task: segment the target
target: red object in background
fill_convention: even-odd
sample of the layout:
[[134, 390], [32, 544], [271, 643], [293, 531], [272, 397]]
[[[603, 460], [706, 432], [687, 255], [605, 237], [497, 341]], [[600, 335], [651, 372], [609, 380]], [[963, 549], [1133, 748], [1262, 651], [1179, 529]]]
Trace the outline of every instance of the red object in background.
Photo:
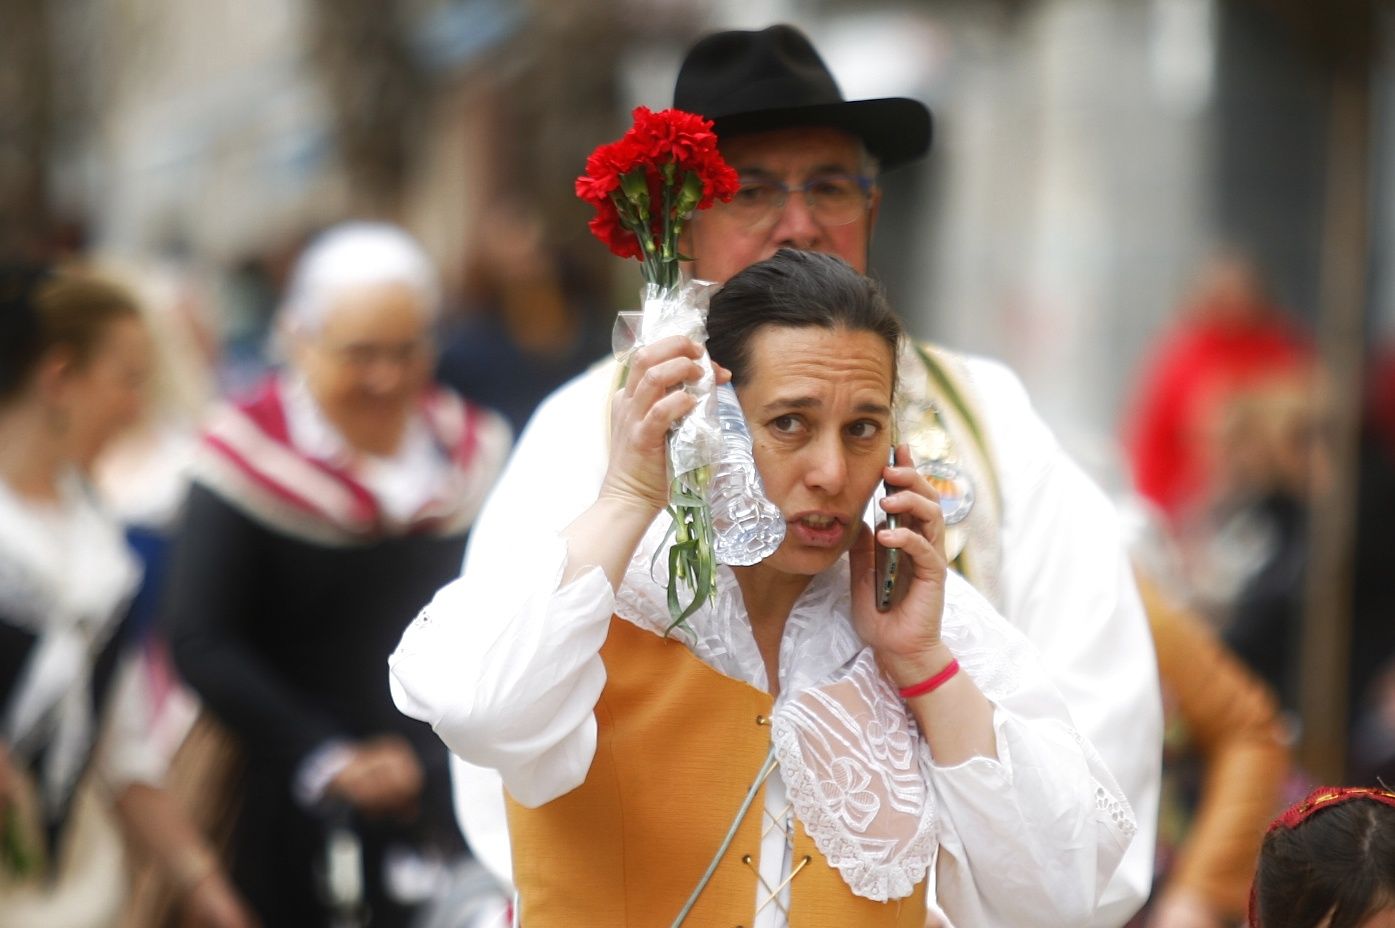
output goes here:
[[1276, 375], [1293, 372], [1310, 363], [1314, 354], [1310, 343], [1275, 312], [1257, 313], [1244, 323], [1233, 318], [1217, 319], [1202, 307], [1164, 338], [1140, 382], [1139, 397], [1127, 432], [1136, 488], [1174, 520], [1206, 490], [1209, 477], [1203, 436], [1212, 416], [1236, 393]]

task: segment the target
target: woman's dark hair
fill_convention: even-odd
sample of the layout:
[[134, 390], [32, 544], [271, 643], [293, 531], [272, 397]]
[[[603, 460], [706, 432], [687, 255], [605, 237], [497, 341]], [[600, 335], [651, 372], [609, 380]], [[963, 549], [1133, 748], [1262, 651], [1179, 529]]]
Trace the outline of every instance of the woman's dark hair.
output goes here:
[[708, 332], [707, 349], [713, 360], [732, 371], [734, 385], [741, 385], [749, 375], [749, 346], [752, 335], [765, 326], [825, 328], [872, 332], [888, 344], [894, 368], [903, 332], [899, 318], [893, 313], [879, 285], [836, 257], [821, 253], [783, 249], [770, 258], [750, 266], [734, 276], [711, 298], [707, 324]]
[[1331, 911], [1330, 928], [1355, 928], [1380, 909], [1395, 905], [1395, 808], [1370, 799], [1353, 799], [1316, 812], [1293, 828], [1276, 827], [1264, 839], [1255, 880], [1255, 914], [1260, 928], [1313, 928]]
[[53, 348], [66, 349], [75, 368], [82, 369], [92, 358], [113, 320], [139, 316], [134, 298], [115, 285], [84, 273], [70, 272], [52, 273], [45, 269], [26, 266], [0, 266], [0, 404], [13, 399], [29, 381], [42, 357]]

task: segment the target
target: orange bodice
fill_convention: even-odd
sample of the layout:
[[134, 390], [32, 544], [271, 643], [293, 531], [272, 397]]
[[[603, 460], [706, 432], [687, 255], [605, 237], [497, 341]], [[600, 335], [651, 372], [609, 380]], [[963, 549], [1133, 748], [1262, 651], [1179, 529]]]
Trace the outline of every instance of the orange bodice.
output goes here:
[[[597, 747], [586, 781], [576, 789], [533, 810], [507, 800], [515, 882], [519, 890], [523, 928], [648, 928], [671, 925], [718, 848], [769, 751], [772, 696], [708, 667], [680, 642], [664, 639], [616, 617], [601, 652], [608, 680], [596, 707]], [[796, 928], [832, 928], [925, 925], [924, 885], [905, 899], [882, 903], [855, 896], [799, 825], [791, 858], [798, 871], [790, 883], [790, 924]], [[755, 916], [764, 796], [763, 786], [685, 924], [693, 928], [751, 926]]]

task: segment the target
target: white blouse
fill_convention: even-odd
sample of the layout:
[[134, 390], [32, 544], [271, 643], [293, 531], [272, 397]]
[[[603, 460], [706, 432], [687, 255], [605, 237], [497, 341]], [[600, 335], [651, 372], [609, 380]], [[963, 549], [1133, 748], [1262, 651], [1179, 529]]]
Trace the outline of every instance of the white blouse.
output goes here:
[[[782, 904], [761, 905], [790, 872], [788, 836], [794, 814], [855, 894], [878, 900], [905, 897], [934, 864], [932, 899], [961, 927], [1085, 924], [1137, 828], [1130, 805], [1089, 742], [1077, 732], [1063, 701], [1037, 664], [1035, 649], [957, 574], [948, 582], [943, 634], [964, 670], [993, 704], [998, 758], [975, 758], [949, 768], [936, 765], [912, 718], [852, 628], [846, 558], [811, 581], [790, 615], [780, 647], [780, 684], [771, 729], [779, 770], [767, 784], [758, 894], [759, 928], [786, 925]], [[595, 706], [606, 680], [600, 653], [613, 613], [659, 635], [669, 623], [662, 575], [653, 579], [648, 554], [659, 543], [667, 517], [661, 515], [642, 544], [617, 595], [597, 568], [561, 587], [566, 542], [555, 535], [532, 550], [538, 584], [519, 594], [516, 608], [495, 614], [473, 608], [468, 587], [459, 580], [442, 590], [408, 629], [390, 662], [392, 692], [400, 710], [429, 723], [456, 754], [471, 764], [496, 770], [504, 785], [522, 805], [539, 806], [577, 787], [587, 776], [596, 745]], [[722, 567], [715, 599], [695, 616], [685, 642], [696, 656], [723, 673], [766, 691], [771, 689], [734, 577]]]
[[76, 782], [99, 725], [92, 711], [93, 659], [114, 633], [142, 574], [138, 560], [126, 545], [119, 527], [100, 509], [77, 474], [69, 471], [59, 481], [59, 499], [51, 503], [37, 502], [17, 494], [0, 481], [0, 616], [37, 637], [8, 701], [0, 703], [0, 737], [19, 757], [29, 756], [44, 748], [43, 768], [37, 772], [42, 797], [51, 809], [60, 807]]

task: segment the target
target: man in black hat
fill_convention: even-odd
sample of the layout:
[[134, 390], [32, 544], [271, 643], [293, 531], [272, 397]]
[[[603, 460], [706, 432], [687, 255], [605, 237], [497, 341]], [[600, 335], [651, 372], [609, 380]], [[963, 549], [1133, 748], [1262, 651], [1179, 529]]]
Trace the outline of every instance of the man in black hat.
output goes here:
[[771, 256], [781, 246], [834, 253], [865, 274], [870, 237], [881, 193], [876, 184], [878, 172], [923, 156], [931, 141], [931, 114], [920, 102], [903, 98], [845, 101], [831, 74], [803, 34], [783, 24], [758, 32], [721, 32], [699, 41], [689, 52], [678, 75], [674, 93], [674, 107], [711, 118], [724, 158], [739, 172], [743, 186], [734, 201], [695, 216], [686, 253], [694, 257], [694, 277], [722, 282], [743, 268]]
[[[901, 364], [900, 389], [905, 392], [924, 380], [931, 420], [949, 419], [946, 429], [901, 423], [922, 470], [950, 459], [977, 488], [999, 485], [999, 511], [993, 513], [985, 492], [950, 542], [961, 549], [955, 565], [1042, 651], [1043, 663], [1070, 705], [1077, 725], [1099, 750], [1133, 805], [1140, 832], [1103, 896], [1093, 926], [1121, 925], [1145, 900], [1150, 889], [1161, 748], [1161, 713], [1151, 640], [1114, 526], [1112, 507], [1064, 455], [1030, 408], [1020, 382], [1003, 367], [922, 346]], [[831, 252], [865, 273], [880, 198], [877, 173], [922, 157], [930, 147], [933, 120], [924, 104], [904, 98], [847, 101], [809, 39], [791, 26], [777, 25], [758, 32], [728, 31], [707, 36], [692, 47], [675, 81], [674, 106], [712, 118], [722, 153], [742, 177], [737, 199], [694, 216], [684, 252], [693, 257], [695, 277], [720, 281], [785, 246]], [[1051, 471], [1053, 477], [1024, 495], [1008, 492], [1022, 474]]]
[[[1121, 925], [1146, 898], [1150, 880], [1161, 736], [1161, 714], [1152, 646], [1107, 500], [1060, 451], [1014, 376], [1002, 366], [924, 345], [909, 347], [900, 362], [899, 386], [907, 412], [898, 424], [920, 467], [940, 487], [954, 565], [1034, 643], [1083, 736], [1097, 747], [1133, 808], [1103, 805], [1100, 810], [1139, 832], [1112, 882], [1102, 873], [1094, 892], [1102, 894], [1094, 925]], [[877, 173], [920, 157], [929, 149], [932, 119], [923, 104], [904, 98], [846, 101], [829, 71], [803, 33], [786, 25], [755, 32], [722, 32], [700, 40], [688, 53], [676, 81], [674, 106], [712, 118], [723, 154], [742, 179], [737, 198], [694, 216], [682, 251], [694, 259], [694, 277], [722, 281], [785, 246], [833, 253], [864, 273], [880, 197]], [[527, 549], [567, 525], [596, 494], [607, 460], [604, 420], [614, 372], [599, 368], [560, 389], [537, 411], [474, 529], [463, 574], [452, 595], [475, 615], [502, 612], [529, 589]], [[509, 872], [497, 774], [457, 764], [457, 806], [476, 852], [499, 873]], [[1118, 792], [1101, 783], [1099, 797]]]

